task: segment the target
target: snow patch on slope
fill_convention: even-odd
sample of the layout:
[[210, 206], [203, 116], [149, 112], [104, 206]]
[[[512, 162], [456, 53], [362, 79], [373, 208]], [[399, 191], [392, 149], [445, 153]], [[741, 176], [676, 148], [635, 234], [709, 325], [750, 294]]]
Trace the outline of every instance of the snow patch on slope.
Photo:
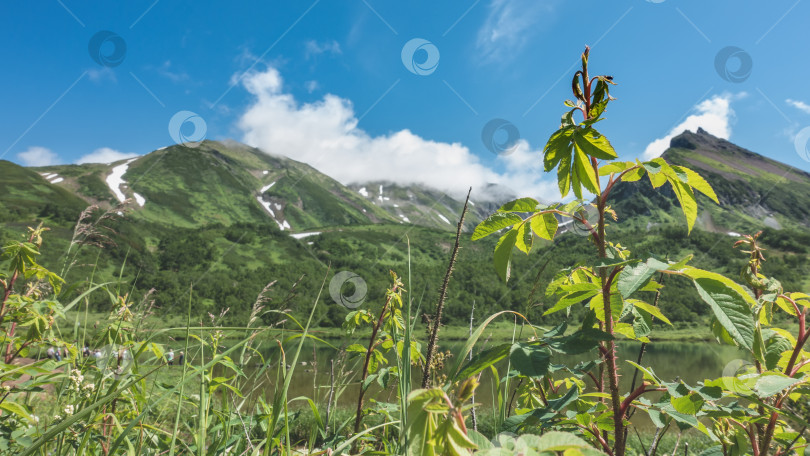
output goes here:
[[444, 216], [440, 213], [437, 212], [438, 217], [446, 223], [452, 225], [452, 223]]
[[146, 201], [144, 197], [137, 193], [133, 192], [133, 195], [138, 205], [142, 207], [144, 206]]
[[126, 184], [123, 177], [127, 171], [129, 164], [137, 158], [133, 158], [128, 160], [124, 163], [113, 168], [111, 174], [105, 179], [108, 186], [120, 202], [123, 202], [126, 198], [120, 187]]
[[310, 232], [306, 233], [302, 233], [290, 234], [290, 236], [296, 239], [300, 239], [321, 234], [321, 232]]

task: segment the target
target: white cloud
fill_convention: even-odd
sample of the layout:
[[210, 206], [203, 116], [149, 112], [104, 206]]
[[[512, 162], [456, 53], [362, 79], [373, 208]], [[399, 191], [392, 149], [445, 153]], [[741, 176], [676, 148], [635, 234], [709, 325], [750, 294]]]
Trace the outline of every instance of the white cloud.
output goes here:
[[308, 92], [308, 93], [312, 93], [320, 87], [318, 82], [314, 80], [310, 80], [305, 82], [305, 86]]
[[797, 100], [787, 99], [786, 102], [787, 103], [792, 106], [808, 114], [810, 114], [810, 105], [802, 101]]
[[314, 56], [324, 54], [337, 55], [342, 54], [341, 47], [337, 41], [333, 40], [320, 43], [314, 40], [310, 40], [305, 43], [306, 58], [308, 59]]
[[47, 148], [38, 146], [33, 146], [22, 152], [17, 154], [17, 158], [26, 166], [48, 166], [58, 164], [59, 159], [58, 155]]
[[488, 15], [478, 32], [477, 41], [477, 46], [482, 62], [489, 62], [511, 58], [523, 48], [530, 38], [531, 33], [537, 28], [538, 23], [542, 18], [551, 16], [556, 0], [491, 0], [488, 6]]
[[498, 173], [481, 163], [477, 156], [462, 144], [438, 142], [422, 138], [406, 129], [375, 137], [358, 127], [358, 120], [350, 101], [331, 94], [314, 103], [299, 103], [291, 94], [283, 92], [281, 77], [276, 69], [270, 68], [264, 72], [253, 73], [243, 79], [242, 84], [255, 98], [238, 121], [245, 143], [260, 148], [269, 153], [283, 155], [306, 163], [345, 184], [382, 180], [403, 184], [422, 184], [446, 191], [455, 196], [463, 196], [469, 186], [480, 188], [490, 183], [498, 183], [512, 188], [519, 193], [555, 199], [559, 196], [556, 185], [537, 181], [538, 170], [526, 165], [533, 162], [538, 168], [542, 160], [541, 151], [532, 151], [527, 142], [522, 141], [516, 151], [501, 157], [506, 172]]
[[107, 147], [103, 147], [95, 150], [91, 153], [83, 156], [76, 161], [77, 164], [90, 163], [107, 163], [107, 164], [121, 160], [137, 156], [138, 154], [121, 152]]
[[648, 144], [643, 154], [643, 158], [648, 160], [660, 156], [665, 150], [669, 148], [671, 139], [687, 130], [694, 132], [700, 127], [715, 136], [724, 139], [729, 139], [731, 132], [731, 127], [735, 114], [731, 107], [731, 102], [746, 95], [744, 93], [735, 96], [730, 94], [716, 95], [709, 99], [703, 101], [694, 107], [695, 113], [690, 115], [681, 123], [670, 130], [668, 134]]

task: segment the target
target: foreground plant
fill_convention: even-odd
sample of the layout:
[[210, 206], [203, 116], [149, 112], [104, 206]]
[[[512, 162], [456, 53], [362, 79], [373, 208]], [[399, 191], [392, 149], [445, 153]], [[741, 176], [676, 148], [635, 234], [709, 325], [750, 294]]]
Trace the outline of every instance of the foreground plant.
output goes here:
[[[662, 287], [653, 277], [662, 274], [684, 276], [692, 281], [699, 295], [713, 311], [713, 329], [726, 340], [748, 351], [764, 366], [764, 341], [771, 340], [772, 333], [763, 334], [759, 320], [763, 306], [759, 295], [721, 275], [689, 266], [690, 256], [674, 263], [654, 258], [633, 259], [630, 250], [608, 239], [608, 220], [619, 218], [609, 205], [610, 194], [618, 183], [639, 181], [646, 176], [655, 190], [668, 183], [679, 202], [691, 232], [697, 217], [696, 191], [718, 203], [717, 197], [709, 184], [697, 173], [687, 168], [669, 164], [662, 157], [647, 161], [620, 161], [610, 142], [595, 129], [613, 98], [608, 91], [614, 83], [610, 76], [589, 76], [588, 48], [582, 55], [582, 68], [575, 73], [572, 85], [574, 99], [564, 102], [569, 109], [563, 116], [559, 129], [551, 135], [544, 149], [545, 172], [556, 171], [559, 190], [564, 198], [571, 192], [576, 199], [566, 204], [543, 205], [528, 197], [507, 203], [478, 226], [472, 236], [473, 240], [501, 232], [494, 254], [495, 269], [504, 281], [510, 278], [512, 249], [528, 254], [536, 237], [553, 241], [563, 218], [588, 233], [596, 254], [573, 267], [560, 272], [548, 287], [547, 296], [559, 296], [559, 301], [544, 314], [570, 310], [572, 306], [585, 302], [588, 312], [577, 337], [580, 349], [595, 345], [600, 357], [593, 362], [567, 368], [571, 375], [566, 384], [552, 378], [549, 360], [552, 351], [565, 353], [566, 349], [560, 350], [564, 326], [553, 330], [534, 342], [520, 347], [523, 357], [532, 361], [516, 369], [527, 381], [522, 395], [524, 408], [518, 416], [510, 418], [515, 430], [531, 428], [577, 428], [595, 444], [611, 455], [620, 456], [625, 454], [629, 414], [633, 408], [647, 411], [660, 428], [674, 420], [681, 428], [694, 427], [716, 439], [697, 418], [705, 406], [722, 408], [718, 401], [725, 396], [724, 391], [710, 383], [693, 389], [680, 382], [662, 382], [650, 369], [631, 363], [644, 373], [644, 382], [624, 394], [619, 388], [621, 370], [616, 352], [616, 341], [619, 337], [648, 343], [654, 319], [669, 323], [658, 307], [639, 299], [643, 292], [656, 292]], [[760, 433], [759, 456], [767, 454], [773, 427], [769, 422]], [[776, 406], [778, 401], [760, 407], [772, 411], [771, 422], [781, 413]], [[788, 303], [792, 296], [783, 296], [782, 305], [798, 315], [798, 307]], [[665, 393], [655, 404], [644, 396], [654, 392]], [[586, 379], [591, 380], [596, 393], [584, 395]], [[592, 203], [584, 199], [588, 193], [593, 195]], [[778, 295], [771, 291], [769, 296], [775, 301]], [[795, 359], [788, 370], [796, 368]], [[754, 290], [759, 286], [749, 281]]]

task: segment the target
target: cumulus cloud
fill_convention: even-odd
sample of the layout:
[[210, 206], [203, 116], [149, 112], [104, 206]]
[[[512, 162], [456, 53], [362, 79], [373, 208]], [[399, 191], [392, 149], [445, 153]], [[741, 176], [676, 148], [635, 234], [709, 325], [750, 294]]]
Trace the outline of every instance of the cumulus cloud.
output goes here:
[[530, 34], [536, 27], [539, 20], [550, 17], [556, 1], [548, 0], [491, 0], [488, 6], [488, 13], [483, 25], [479, 28], [476, 45], [483, 62], [508, 59], [523, 49], [530, 38]]
[[17, 158], [26, 166], [48, 166], [58, 164], [59, 156], [48, 148], [37, 146], [32, 146], [26, 150], [17, 154]]
[[358, 126], [358, 119], [350, 101], [330, 94], [313, 103], [299, 103], [291, 94], [283, 92], [281, 76], [276, 69], [270, 67], [267, 71], [253, 73], [242, 79], [242, 85], [255, 99], [238, 120], [238, 127], [243, 133], [242, 141], [272, 154], [283, 155], [306, 163], [345, 184], [373, 181], [387, 181], [405, 185], [421, 184], [446, 191], [454, 196], [465, 195], [468, 187], [482, 188], [491, 183], [506, 185], [519, 193], [554, 199], [559, 195], [555, 185], [540, 182], [534, 168], [525, 165], [529, 163], [541, 164], [541, 153], [522, 141], [515, 151], [500, 158], [506, 172], [499, 173], [481, 163], [478, 157], [462, 144], [440, 142], [422, 138], [406, 129], [379, 136], [370, 135]]
[[787, 99], [786, 102], [787, 103], [792, 106], [808, 114], [810, 114], [810, 105], [804, 102], [799, 100]]
[[682, 122], [670, 130], [668, 134], [648, 144], [643, 154], [643, 158], [647, 160], [658, 157], [669, 147], [671, 139], [687, 130], [694, 132], [700, 127], [718, 138], [729, 139], [731, 132], [731, 127], [735, 114], [731, 107], [731, 102], [745, 94], [736, 95], [725, 94], [716, 95], [709, 99], [703, 101], [694, 107], [695, 113], [690, 115]]
[[138, 154], [121, 152], [107, 147], [103, 147], [95, 150], [91, 153], [80, 157], [76, 162], [77, 164], [90, 163], [110, 163], [121, 160], [131, 158], [136, 156]]

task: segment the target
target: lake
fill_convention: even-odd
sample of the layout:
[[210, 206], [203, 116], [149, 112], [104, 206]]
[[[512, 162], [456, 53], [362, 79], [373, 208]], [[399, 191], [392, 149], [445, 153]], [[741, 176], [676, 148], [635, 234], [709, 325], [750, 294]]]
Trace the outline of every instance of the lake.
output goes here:
[[[288, 394], [289, 398], [304, 396], [311, 398], [318, 404], [325, 404], [330, 390], [330, 385], [334, 384], [337, 407], [355, 408], [359, 386], [357, 379], [362, 368], [363, 353], [348, 353], [318, 344], [305, 342]], [[647, 345], [642, 365], [651, 368], [663, 381], [671, 381], [679, 378], [693, 386], [699, 381], [720, 377], [726, 368], [733, 369], [739, 365], [739, 359], [746, 359], [744, 352], [734, 347], [720, 345], [715, 342], [655, 342]], [[266, 400], [271, 401], [274, 387], [279, 381], [278, 365], [279, 353], [278, 345], [260, 347], [260, 352], [269, 362], [269, 367], [264, 369], [258, 367], [258, 358], [254, 358], [252, 365], [243, 367], [251, 379], [243, 390], [249, 403], [264, 395]], [[491, 373], [485, 371], [476, 395], [476, 402], [480, 404], [480, 410], [493, 408], [494, 391]], [[375, 383], [366, 394], [366, 398], [373, 398], [381, 402], [396, 402], [396, 391], [394, 385], [385, 390]], [[619, 359], [636, 361], [641, 344], [625, 342], [617, 344]], [[624, 395], [629, 390], [634, 370], [630, 364], [622, 361], [620, 382]], [[591, 359], [586, 354], [574, 356], [554, 356], [552, 363], [574, 365], [579, 362]], [[445, 343], [439, 350], [460, 351], [464, 341]], [[292, 359], [297, 343], [286, 347], [287, 364]], [[413, 386], [418, 387], [421, 380], [421, 369], [416, 368], [413, 375], [414, 379]], [[504, 376], [505, 362], [499, 365], [499, 375]], [[556, 377], [561, 378], [565, 373], [556, 373]], [[454, 363], [455, 359], [450, 359], [448, 368]], [[588, 379], [587, 386], [592, 387], [593, 383]], [[641, 372], [636, 384], [641, 381]], [[516, 382], [511, 381], [513, 388]]]

